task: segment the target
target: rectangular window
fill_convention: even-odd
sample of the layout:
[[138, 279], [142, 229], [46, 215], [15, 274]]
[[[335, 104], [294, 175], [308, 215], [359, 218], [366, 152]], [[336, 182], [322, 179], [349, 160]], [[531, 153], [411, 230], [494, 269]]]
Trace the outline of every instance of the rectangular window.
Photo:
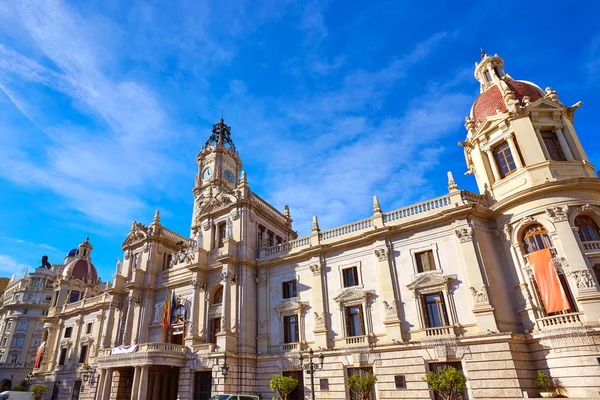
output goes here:
[[82, 347], [81, 345], [81, 350], [80, 354], [79, 363], [84, 363], [86, 362], [88, 346], [87, 345], [83, 345]]
[[58, 365], [62, 365], [61, 366], [65, 365], [66, 357], [67, 353], [67, 349], [66, 348], [62, 348], [60, 352], [59, 361]]
[[486, 70], [485, 73], [486, 78], [488, 82], [492, 82], [492, 77], [490, 72]]
[[296, 280], [290, 280], [292, 281], [287, 281], [282, 283], [283, 289], [283, 298], [285, 299], [292, 298], [297, 296], [296, 291]]
[[274, 233], [270, 231], [268, 231], [267, 240], [267, 246], [269, 247], [274, 245]]
[[216, 336], [221, 330], [221, 318], [213, 318], [211, 321], [211, 331], [210, 339], [211, 343], [216, 344]]
[[328, 391], [329, 389], [329, 383], [327, 378], [320, 378], [319, 385], [321, 391]]
[[284, 316], [283, 320], [284, 326], [284, 343], [295, 343], [299, 342], [299, 338], [298, 319], [297, 315], [293, 315], [291, 316]]
[[34, 347], [37, 348], [39, 347], [41, 343], [41, 339], [37, 338], [39, 339], [35, 339], [34, 343]]
[[504, 141], [504, 143], [494, 148], [493, 153], [502, 179], [516, 171], [516, 166], [508, 143]]
[[542, 131], [541, 136], [544, 142], [545, 146], [548, 151], [549, 156], [551, 160], [558, 161], [567, 161], [565, 156], [561, 145], [555, 132], [549, 131]]
[[404, 375], [395, 375], [394, 378], [395, 384], [395, 388], [398, 389], [406, 389], [406, 379]]
[[70, 292], [69, 303], [77, 302], [79, 300], [80, 292], [78, 291], [72, 291]]
[[21, 322], [19, 328], [19, 330], [26, 330], [27, 328], [27, 322]]
[[422, 296], [423, 307], [425, 323], [427, 328], [443, 327], [449, 325], [443, 294], [439, 292]]
[[57, 302], [58, 298], [58, 292], [55, 292], [52, 303], [52, 306], [50, 307], [56, 307]]
[[344, 287], [349, 287], [356, 286], [360, 283], [358, 283], [358, 278], [357, 267], [349, 267], [351, 268], [346, 268], [342, 270], [343, 278], [343, 283]]
[[263, 247], [263, 243], [264, 237], [265, 229], [263, 226], [259, 226], [258, 228], [257, 239], [257, 248], [261, 248]]
[[92, 331], [93, 323], [91, 322], [90, 321], [87, 325], [86, 331], [86, 335], [87, 333], [88, 335], [92, 333]]
[[47, 316], [48, 314], [48, 310], [42, 310], [41, 315], [43, 316]]
[[18, 347], [22, 347], [23, 343], [23, 337], [19, 337], [17, 338], [16, 339], [15, 346]]
[[11, 359], [11, 363], [17, 363], [18, 361], [18, 355], [12, 355]]
[[361, 336], [365, 335], [362, 307], [360, 304], [356, 306], [352, 306], [345, 309], [346, 313], [346, 327], [347, 332], [346, 336], [348, 337]]
[[64, 338], [70, 338], [72, 334], [72, 329], [74, 328], [70, 327], [67, 327], [66, 329], [65, 327]]
[[436, 270], [436, 266], [434, 258], [433, 250], [426, 250], [428, 251], [419, 252], [415, 254], [416, 261], [417, 265], [417, 270], [419, 273], [423, 272]]

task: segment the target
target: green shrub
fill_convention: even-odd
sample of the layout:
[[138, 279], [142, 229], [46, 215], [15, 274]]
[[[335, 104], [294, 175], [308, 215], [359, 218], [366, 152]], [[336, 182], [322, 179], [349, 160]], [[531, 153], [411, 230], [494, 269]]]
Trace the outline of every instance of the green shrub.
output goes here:
[[376, 375], [366, 372], [368, 373], [363, 373], [357, 374], [350, 376], [348, 382], [350, 391], [354, 392], [359, 396], [361, 400], [370, 400], [373, 389], [377, 380]]
[[453, 367], [441, 368], [437, 373], [432, 371], [427, 374], [423, 381], [427, 382], [431, 390], [439, 394], [440, 397], [445, 400], [454, 400], [463, 395], [466, 391], [466, 377], [464, 376], [463, 372]]
[[42, 400], [42, 398], [50, 389], [48, 386], [39, 384], [33, 384], [30, 389], [33, 394], [34, 400]]
[[272, 391], [278, 393], [282, 400], [287, 400], [287, 396], [296, 388], [298, 384], [298, 380], [291, 377], [287, 377], [279, 375], [274, 375], [270, 381], [270, 387]]

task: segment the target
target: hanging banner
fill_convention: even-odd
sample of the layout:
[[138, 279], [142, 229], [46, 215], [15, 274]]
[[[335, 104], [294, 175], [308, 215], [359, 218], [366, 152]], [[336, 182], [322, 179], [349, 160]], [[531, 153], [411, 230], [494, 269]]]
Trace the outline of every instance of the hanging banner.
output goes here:
[[552, 260], [552, 256], [550, 249], [546, 248], [529, 254], [528, 257], [529, 262], [532, 266], [538, 289], [543, 303], [547, 313], [551, 313], [569, 310], [570, 308], [568, 300], [560, 281]]
[[111, 349], [110, 353], [111, 355], [120, 354], [125, 354], [134, 353], [137, 349], [137, 345], [132, 345], [130, 346], [122, 346], [116, 347]]
[[42, 342], [40, 346], [38, 347], [36, 357], [34, 364], [34, 368], [39, 368], [43, 359], [43, 353], [45, 348], [46, 342]]

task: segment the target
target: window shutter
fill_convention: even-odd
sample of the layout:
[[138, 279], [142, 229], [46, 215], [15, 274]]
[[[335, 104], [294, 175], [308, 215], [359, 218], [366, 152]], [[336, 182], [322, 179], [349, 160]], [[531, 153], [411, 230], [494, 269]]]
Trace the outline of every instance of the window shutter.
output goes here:
[[295, 342], [300, 342], [299, 333], [299, 322], [297, 314], [295, 317], [296, 322], [294, 326], [295, 330]]
[[358, 307], [359, 314], [359, 316], [360, 335], [365, 335], [364, 317], [363, 314], [362, 305]]
[[435, 270], [436, 268], [435, 260], [434, 258], [433, 251], [428, 251], [427, 254], [428, 254], [429, 262], [429, 270]]
[[440, 313], [441, 313], [440, 317], [442, 317], [444, 321], [440, 321], [444, 324], [441, 326], [448, 326], [449, 324], [448, 316], [446, 308], [444, 296], [442, 292], [439, 293], [440, 300], [440, 304], [441, 308]]
[[423, 316], [425, 327], [426, 328], [430, 328], [428, 311], [427, 308], [426, 297], [424, 296], [422, 296], [420, 297]]
[[344, 311], [345, 316], [346, 334], [345, 336], [347, 337], [351, 336], [352, 333], [350, 329], [350, 320], [351, 316], [349, 314], [349, 310], [347, 306]]

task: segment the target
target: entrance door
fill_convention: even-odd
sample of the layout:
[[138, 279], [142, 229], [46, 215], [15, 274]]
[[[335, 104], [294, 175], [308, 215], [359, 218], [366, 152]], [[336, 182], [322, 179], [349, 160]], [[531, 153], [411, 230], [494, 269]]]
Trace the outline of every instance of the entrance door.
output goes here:
[[81, 389], [82, 381], [78, 380], [77, 379], [74, 383], [74, 386], [72, 394], [72, 400], [79, 400], [80, 391]]
[[51, 396], [51, 400], [57, 400], [59, 392], [60, 385], [59, 382], [55, 381], [53, 387], [52, 395]]
[[212, 371], [203, 371], [199, 372], [195, 372], [194, 377], [194, 400], [209, 400], [211, 396], [212, 376]]
[[[429, 366], [429, 370], [437, 373], [437, 372], [443, 368], [452, 367], [460, 371], [462, 371], [462, 364], [459, 360], [458, 362], [450, 362], [434, 363], [430, 363]], [[468, 397], [466, 392], [464, 395], [457, 397], [456, 396], [456, 400], [468, 400]], [[434, 393], [434, 400], [442, 400], [442, 398], [436, 393]]]
[[303, 371], [283, 371], [283, 376], [288, 376], [294, 378], [298, 380], [298, 384], [296, 388], [288, 396], [288, 400], [304, 400], [304, 390]]

